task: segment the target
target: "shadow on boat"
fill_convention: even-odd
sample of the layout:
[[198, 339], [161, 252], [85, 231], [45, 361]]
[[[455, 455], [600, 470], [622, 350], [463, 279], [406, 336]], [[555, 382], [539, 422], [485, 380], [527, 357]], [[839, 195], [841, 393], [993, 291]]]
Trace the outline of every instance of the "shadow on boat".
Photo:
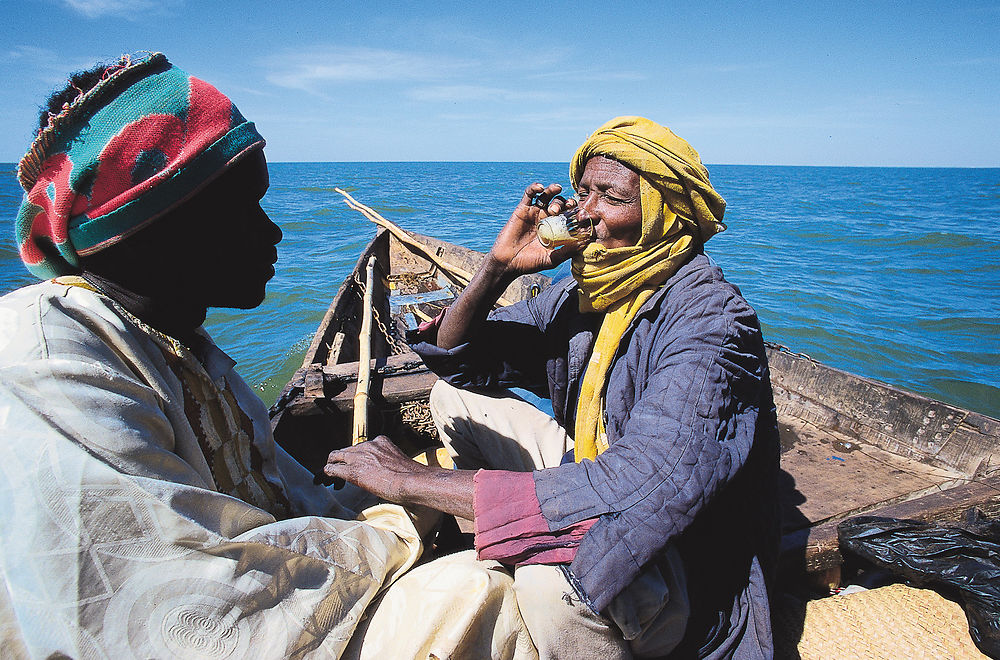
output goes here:
[[[786, 535], [791, 531], [807, 529], [811, 523], [798, 507], [806, 502], [806, 496], [797, 490], [794, 476], [781, 468], [778, 477], [778, 489], [782, 510], [782, 540], [775, 593], [771, 594], [771, 612], [775, 651], [775, 658], [796, 660], [800, 657], [797, 646], [804, 629], [806, 602], [811, 598], [821, 595], [822, 588], [811, 581], [802, 580], [808, 574], [805, 544], [786, 544]], [[787, 445], [782, 441], [782, 453]]]

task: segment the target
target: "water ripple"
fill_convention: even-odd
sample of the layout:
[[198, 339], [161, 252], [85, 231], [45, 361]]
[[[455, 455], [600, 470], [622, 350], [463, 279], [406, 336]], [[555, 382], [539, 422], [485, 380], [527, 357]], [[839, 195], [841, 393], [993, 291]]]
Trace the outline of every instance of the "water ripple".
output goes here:
[[[767, 338], [843, 369], [1000, 417], [1000, 212], [1000, 169], [810, 168], [793, 167], [711, 166], [712, 181], [728, 202], [726, 221], [730, 229], [709, 241], [707, 249], [758, 312]], [[569, 189], [566, 163], [271, 163], [272, 186], [263, 204], [284, 232], [274, 279], [264, 304], [255, 311], [213, 310], [207, 324], [219, 343], [238, 360], [240, 372], [270, 403], [296, 368], [324, 311], [376, 228], [346, 206], [334, 187], [344, 188], [403, 227], [485, 251], [529, 182], [557, 182]], [[0, 236], [0, 293], [33, 281], [19, 263], [11, 225]], [[0, 211], [12, 224], [21, 198], [13, 165], [0, 165]]]

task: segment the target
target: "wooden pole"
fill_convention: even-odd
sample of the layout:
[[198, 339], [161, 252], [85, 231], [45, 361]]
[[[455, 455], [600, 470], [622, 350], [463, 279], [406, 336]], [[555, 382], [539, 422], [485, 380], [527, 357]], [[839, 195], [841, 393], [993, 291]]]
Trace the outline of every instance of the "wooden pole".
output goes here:
[[362, 324], [359, 336], [359, 368], [356, 392], [354, 398], [354, 425], [352, 445], [356, 445], [368, 439], [367, 432], [368, 393], [370, 378], [371, 346], [371, 334], [374, 280], [374, 269], [376, 258], [373, 254], [369, 259], [366, 269], [366, 286], [364, 295]]
[[[333, 189], [344, 197], [349, 207], [359, 212], [375, 224], [386, 229], [402, 243], [421, 252], [430, 261], [459, 282], [463, 287], [468, 285], [474, 274], [453, 264], [446, 263], [425, 246], [412, 238], [400, 227], [385, 218], [375, 210], [359, 202], [348, 193], [338, 187]], [[501, 296], [497, 302], [502, 306], [508, 306], [514, 303]]]

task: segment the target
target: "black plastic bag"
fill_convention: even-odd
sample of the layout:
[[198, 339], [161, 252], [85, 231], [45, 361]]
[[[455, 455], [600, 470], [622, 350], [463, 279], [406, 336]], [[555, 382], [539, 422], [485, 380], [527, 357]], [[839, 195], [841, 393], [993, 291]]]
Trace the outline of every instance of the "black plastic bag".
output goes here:
[[992, 658], [1000, 658], [1000, 519], [986, 519], [976, 510], [970, 510], [965, 523], [943, 526], [909, 520], [864, 516], [852, 518], [837, 526], [841, 552], [848, 551], [920, 586], [932, 586], [957, 595], [965, 611], [973, 641], [980, 650]]

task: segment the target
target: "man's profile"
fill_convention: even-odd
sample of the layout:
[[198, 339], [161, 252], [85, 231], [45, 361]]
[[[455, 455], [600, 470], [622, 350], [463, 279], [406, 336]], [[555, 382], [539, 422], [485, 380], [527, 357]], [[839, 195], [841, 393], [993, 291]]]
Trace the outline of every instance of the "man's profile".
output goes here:
[[[414, 620], [409, 636], [368, 627], [374, 645], [355, 633], [370, 607], [420, 556], [429, 521], [351, 487], [336, 492], [314, 483], [313, 476], [274, 443], [265, 406], [233, 369], [235, 364], [201, 328], [208, 307], [257, 307], [273, 274], [281, 232], [260, 205], [269, 183], [262, 136], [225, 95], [155, 54], [106, 65], [74, 77], [42, 114], [39, 134], [18, 168], [25, 196], [15, 226], [23, 263], [43, 281], [0, 297], [0, 642], [7, 657], [187, 657], [370, 657], [383, 639], [409, 650], [433, 639], [439, 622]], [[512, 640], [527, 638], [512, 602], [497, 609]], [[466, 588], [459, 570], [452, 575], [458, 589]]]

